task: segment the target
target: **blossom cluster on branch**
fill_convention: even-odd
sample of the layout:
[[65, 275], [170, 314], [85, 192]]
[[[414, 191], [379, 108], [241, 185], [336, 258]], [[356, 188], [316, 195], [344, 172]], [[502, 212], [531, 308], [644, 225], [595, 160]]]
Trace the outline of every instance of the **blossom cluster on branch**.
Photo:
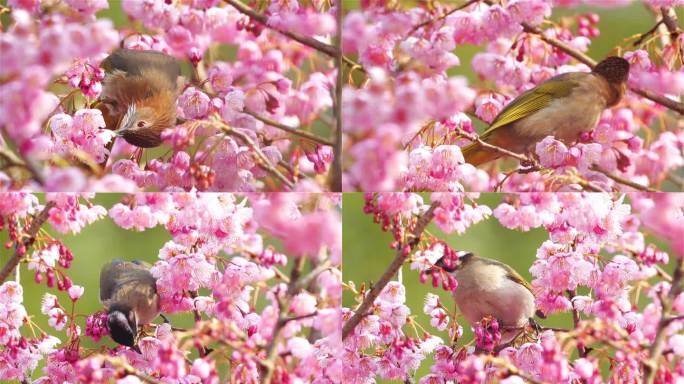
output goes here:
[[[344, 374], [344, 383], [368, 383], [380, 379], [427, 384], [503, 382], [508, 383], [595, 383], [610, 382], [673, 383], [684, 378], [684, 251], [680, 239], [684, 229], [684, 194], [630, 193], [623, 195], [604, 193], [512, 193], [503, 195], [497, 206], [490, 207], [480, 201], [481, 195], [469, 193], [433, 193], [426, 202], [424, 196], [412, 193], [388, 193], [367, 194], [364, 210], [382, 229], [392, 234], [391, 248], [398, 252], [368, 291], [362, 281], [351, 281], [344, 286], [359, 305], [342, 309]], [[549, 236], [540, 244], [529, 268], [536, 307], [542, 315], [553, 317], [560, 313], [572, 313], [572, 319], [564, 328], [525, 327], [511, 342], [501, 343], [503, 330], [496, 318], [486, 317], [472, 327], [474, 341], [464, 337], [464, 328], [471, 326], [463, 320], [454, 304], [435, 294], [442, 290], [459, 292], [459, 281], [446, 271], [459, 267], [458, 251], [445, 241], [448, 234], [462, 234], [480, 220], [496, 220], [504, 227], [524, 232], [541, 227]], [[424, 284], [431, 284], [436, 292], [426, 294], [422, 309], [407, 306], [407, 291], [398, 272], [403, 265], [409, 266]], [[415, 314], [421, 311], [430, 318], [423, 325]], [[426, 230], [426, 220], [434, 223], [439, 230]], [[420, 366], [429, 373], [421, 377], [415, 377]]]
[[[478, 138], [474, 126], [477, 120], [485, 126], [515, 97], [555, 75], [571, 72], [588, 72], [601, 58], [591, 59], [585, 54], [600, 32], [598, 14], [577, 12], [560, 18], [551, 18], [552, 12], [564, 7], [583, 5], [618, 7], [634, 4], [632, 0], [611, 1], [601, 0], [472, 0], [459, 2], [437, 1], [417, 5], [379, 1], [361, 1], [361, 8], [348, 11], [341, 25], [343, 54], [347, 56], [348, 83], [343, 90], [343, 110], [344, 190], [351, 191], [563, 191], [586, 190], [604, 192], [664, 189], [682, 190], [679, 175], [684, 164], [684, 102], [684, 34], [672, 8], [684, 5], [681, 0], [643, 0], [644, 5], [653, 13], [656, 26], [652, 31], [633, 31], [644, 35], [613, 42], [613, 53], [623, 57], [631, 63], [628, 93], [619, 104], [604, 111], [597, 126], [570, 146], [550, 136], [537, 144], [532, 153], [506, 154], [503, 159], [478, 169], [466, 163], [460, 149]], [[481, 47], [469, 64], [458, 57], [461, 48], [473, 45]], [[463, 77], [450, 74], [458, 65], [475, 74], [480, 81], [468, 83]], [[510, 159], [536, 163], [534, 168], [521, 172], [509, 166]]]
[[[341, 383], [342, 363], [337, 357], [340, 351], [341, 249], [340, 195], [331, 194], [251, 194], [247, 196], [207, 193], [145, 193], [123, 196], [120, 202], [110, 207], [100, 206], [98, 195], [56, 193], [39, 196], [18, 192], [3, 194], [0, 200], [0, 222], [9, 239], [5, 246], [15, 252], [2, 271], [0, 287], [0, 379], [47, 384], [69, 382], [116, 383], [284, 383], [288, 382]], [[194, 318], [194, 325], [185, 329], [159, 322], [145, 327], [135, 349], [123, 346], [110, 347], [106, 312], [81, 313], [83, 297], [93, 300], [98, 294], [98, 287], [84, 286], [70, 277], [72, 268], [84, 261], [82, 255], [74, 255], [59, 238], [64, 232], [83, 237], [82, 229], [99, 220], [109, 220], [127, 230], [142, 231], [159, 226], [166, 230], [171, 239], [160, 247], [158, 257], [151, 267], [151, 273], [156, 278], [161, 312]], [[33, 284], [45, 286], [39, 313], [27, 313], [24, 303], [23, 288]], [[34, 320], [47, 317], [48, 330], [38, 328]], [[102, 343], [95, 348], [83, 346], [84, 337]], [[28, 270], [35, 277], [19, 279], [19, 268]], [[68, 300], [59, 300], [56, 290], [68, 292]]]
[[[0, 126], [1, 132], [0, 177], [3, 190], [26, 188], [39, 191], [103, 191], [130, 192], [138, 190], [267, 191], [293, 190], [306, 191], [330, 190], [335, 183], [331, 165], [338, 153], [333, 149], [336, 117], [334, 111], [336, 69], [332, 57], [323, 48], [333, 49], [332, 40], [337, 33], [336, 4], [330, 1], [305, 3], [274, 1], [255, 11], [240, 2], [212, 0], [181, 1], [125, 0], [120, 2], [68, 0], [63, 2], [10, 0], [0, 10], [10, 20], [0, 33]], [[141, 50], [155, 50], [171, 55], [183, 63], [185, 80], [177, 101], [177, 123], [162, 133], [164, 150], [142, 150], [117, 137], [97, 107], [105, 76], [101, 61], [117, 47]], [[130, 22], [118, 28], [107, 18], [96, 18], [96, 12], [119, 6]]]

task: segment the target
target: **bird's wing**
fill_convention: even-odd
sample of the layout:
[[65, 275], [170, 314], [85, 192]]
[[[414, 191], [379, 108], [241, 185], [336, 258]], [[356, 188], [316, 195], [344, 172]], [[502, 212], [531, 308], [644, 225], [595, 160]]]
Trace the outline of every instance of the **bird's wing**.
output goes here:
[[525, 92], [516, 98], [503, 109], [494, 120], [490, 126], [480, 137], [484, 140], [495, 131], [495, 130], [528, 116], [546, 107], [555, 99], [565, 97], [569, 95], [575, 87], [579, 85], [577, 75], [587, 75], [583, 73], [567, 73], [553, 77], [540, 85]]
[[482, 257], [478, 258], [483, 262], [487, 264], [499, 266], [506, 270], [506, 278], [507, 278], [517, 283], [522, 285], [532, 293], [534, 293], [530, 284], [516, 271], [513, 268], [506, 264], [497, 260]]
[[120, 287], [131, 284], [150, 284], [155, 286], [155, 280], [150, 272], [146, 263], [139, 262], [133, 262], [118, 260], [114, 260], [102, 267], [100, 275], [100, 300], [103, 302], [110, 300], [117, 292]]
[[526, 279], [522, 277], [518, 272], [511, 268], [512, 267], [507, 266], [507, 273], [506, 277], [511, 280], [517, 283], [522, 285], [532, 293], [534, 294], [532, 287], [527, 281]]
[[108, 73], [118, 70], [125, 72], [130, 75], [141, 76], [145, 71], [154, 70], [162, 72], [167, 78], [170, 84], [177, 85], [177, 79], [180, 75], [180, 67], [178, 61], [173, 57], [157, 51], [146, 51], [126, 49], [117, 49], [101, 63], [101, 67]]

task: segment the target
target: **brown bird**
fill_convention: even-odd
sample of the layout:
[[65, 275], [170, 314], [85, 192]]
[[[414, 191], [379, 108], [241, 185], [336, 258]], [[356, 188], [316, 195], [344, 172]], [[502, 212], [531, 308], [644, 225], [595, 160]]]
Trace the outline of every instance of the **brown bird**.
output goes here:
[[160, 314], [159, 301], [156, 285], [156, 280], [149, 270], [150, 266], [143, 262], [137, 260], [131, 261], [114, 260], [102, 267], [100, 278], [100, 299], [108, 313], [108, 326], [112, 339], [118, 343], [132, 348], [135, 344], [135, 339], [138, 332], [138, 327], [151, 322]]
[[[575, 142], [583, 132], [591, 131], [596, 125], [603, 111], [607, 108], [616, 105], [624, 95], [629, 72], [629, 64], [625, 59], [618, 57], [609, 57], [596, 65], [592, 72], [575, 72], [558, 75], [523, 93], [506, 106], [493, 121], [490, 126], [480, 137], [485, 142], [518, 153], [532, 153], [536, 144], [547, 136], [552, 136], [568, 145]], [[463, 148], [465, 161], [476, 166], [496, 159], [502, 156], [500, 152], [483, 146], [476, 142]]]
[[145, 51], [125, 49], [117, 49], [100, 64], [106, 72], [99, 109], [103, 112], [107, 128], [113, 129], [130, 144], [144, 148], [156, 147], [161, 144], [161, 132], [168, 128], [174, 127], [176, 122], [176, 101], [178, 93], [178, 78], [180, 74], [180, 67], [177, 61], [172, 57], [157, 51]]

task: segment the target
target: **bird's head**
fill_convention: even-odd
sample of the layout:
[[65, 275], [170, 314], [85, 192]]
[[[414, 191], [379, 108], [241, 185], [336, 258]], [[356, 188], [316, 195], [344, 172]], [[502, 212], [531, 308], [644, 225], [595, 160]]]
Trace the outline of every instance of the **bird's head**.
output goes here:
[[612, 56], [603, 60], [594, 67], [593, 72], [603, 77], [611, 84], [618, 84], [625, 83], [628, 78], [630, 65], [628, 61], [620, 57]]
[[456, 258], [448, 258], [443, 257], [438, 260], [434, 263], [435, 266], [449, 273], [452, 273], [462, 268], [468, 264], [473, 259], [474, 253], [467, 251], [456, 251]]
[[110, 308], [108, 314], [108, 326], [112, 339], [118, 343], [129, 347], [133, 347], [135, 343], [135, 338], [137, 334], [137, 321], [135, 313], [131, 308], [126, 306], [115, 305]]
[[116, 135], [123, 137], [128, 142], [133, 145], [144, 148], [148, 148], [155, 147], [161, 144], [161, 134], [163, 130], [175, 126], [176, 118], [176, 108], [175, 101], [163, 95], [156, 95], [149, 98], [130, 103], [121, 121]]

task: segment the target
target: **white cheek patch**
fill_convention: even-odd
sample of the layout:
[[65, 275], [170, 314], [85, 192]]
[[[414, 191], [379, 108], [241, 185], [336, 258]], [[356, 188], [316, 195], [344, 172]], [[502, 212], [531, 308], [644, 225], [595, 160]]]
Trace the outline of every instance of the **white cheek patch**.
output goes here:
[[119, 126], [119, 130], [128, 129], [132, 128], [136, 114], [136, 107], [135, 103], [131, 103], [128, 108], [126, 113], [122, 119], [120, 124]]

